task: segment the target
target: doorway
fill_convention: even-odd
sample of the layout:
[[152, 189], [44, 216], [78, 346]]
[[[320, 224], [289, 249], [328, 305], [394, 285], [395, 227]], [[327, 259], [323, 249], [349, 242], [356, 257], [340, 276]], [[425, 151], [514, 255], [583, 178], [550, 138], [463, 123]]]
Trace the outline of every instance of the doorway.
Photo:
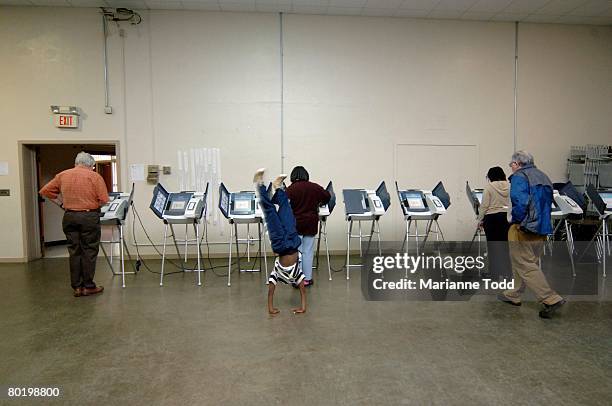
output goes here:
[[23, 192], [24, 208], [26, 219], [24, 226], [26, 256], [28, 261], [39, 258], [68, 257], [66, 246], [67, 242], [62, 227], [63, 209], [50, 200], [38, 195], [38, 191], [58, 173], [74, 166], [74, 157], [81, 151], [87, 152], [93, 156], [96, 161], [96, 171], [103, 177], [109, 192], [117, 191], [118, 185], [117, 145], [113, 143], [90, 144], [74, 143], [22, 143], [22, 173], [24, 180]]

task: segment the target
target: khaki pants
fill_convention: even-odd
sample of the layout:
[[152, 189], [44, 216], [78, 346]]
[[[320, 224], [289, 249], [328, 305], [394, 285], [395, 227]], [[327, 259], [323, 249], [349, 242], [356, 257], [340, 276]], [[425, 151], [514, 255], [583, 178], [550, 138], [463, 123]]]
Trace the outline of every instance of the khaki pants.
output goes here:
[[546, 236], [531, 234], [520, 230], [518, 225], [512, 224], [508, 232], [509, 249], [515, 289], [503, 292], [505, 296], [515, 302], [520, 302], [522, 293], [528, 288], [533, 291], [539, 301], [545, 304], [552, 305], [563, 299], [556, 292], [551, 289], [542, 271], [541, 271], [539, 262], [542, 255]]

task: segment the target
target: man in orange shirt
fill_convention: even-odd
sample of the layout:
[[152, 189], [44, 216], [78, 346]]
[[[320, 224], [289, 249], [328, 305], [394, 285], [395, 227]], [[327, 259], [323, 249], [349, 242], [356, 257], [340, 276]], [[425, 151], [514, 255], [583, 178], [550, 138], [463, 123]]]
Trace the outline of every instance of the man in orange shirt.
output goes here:
[[41, 195], [50, 199], [61, 206], [65, 211], [62, 224], [64, 232], [69, 243], [69, 247], [71, 283], [75, 297], [92, 295], [101, 293], [104, 288], [96, 285], [93, 281], [101, 234], [100, 219], [100, 207], [108, 202], [109, 198], [105, 183], [102, 177], [94, 171], [95, 165], [95, 160], [89, 153], [81, 152], [75, 157], [75, 167], [64, 171], [57, 175], [39, 191]]

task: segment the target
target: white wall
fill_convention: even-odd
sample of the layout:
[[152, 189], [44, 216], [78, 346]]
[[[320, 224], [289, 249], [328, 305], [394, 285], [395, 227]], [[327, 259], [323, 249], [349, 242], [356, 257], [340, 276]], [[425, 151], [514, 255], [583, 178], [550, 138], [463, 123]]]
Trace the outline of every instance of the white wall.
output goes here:
[[542, 24], [521, 24], [519, 32], [520, 64], [518, 72], [518, 146], [533, 152], [537, 165], [549, 173], [553, 181], [566, 179], [566, 167], [565, 160], [569, 154], [568, 145], [601, 144], [612, 145], [612, 27], [569, 26]]
[[[53, 140], [118, 140], [122, 186], [127, 189], [127, 168], [132, 163], [172, 165], [175, 173], [161, 179], [170, 188], [177, 187], [176, 150], [197, 147], [221, 147], [223, 180], [232, 190], [249, 188], [252, 170], [264, 165], [273, 173], [280, 171], [280, 107], [281, 84], [278, 15], [168, 11], [143, 12], [143, 24], [125, 27], [124, 38], [112, 24], [109, 41], [112, 116], [103, 113], [102, 26], [96, 9], [64, 9], [3, 7], [0, 13], [0, 91], [5, 101], [0, 112], [2, 131], [0, 158], [9, 162], [10, 175], [0, 178], [0, 188], [11, 188], [11, 198], [0, 198], [0, 222], [18, 232], [0, 235], [0, 258], [23, 257], [18, 141]], [[325, 183], [332, 178], [338, 191], [350, 187], [374, 187], [384, 178], [391, 189], [396, 179], [404, 186], [430, 186], [431, 171], [405, 173], [410, 156], [401, 154], [423, 145], [470, 146], [477, 151], [474, 168], [467, 170], [452, 159], [439, 159], [439, 179], [462, 172], [476, 185], [482, 185], [487, 167], [507, 163], [513, 148], [514, 24], [350, 17], [285, 15], [284, 20], [284, 97], [285, 171], [297, 163], [307, 166], [314, 180]], [[612, 113], [612, 28], [520, 24], [518, 145], [533, 150], [539, 163], [557, 179], [563, 175], [565, 156], [571, 144], [608, 142]], [[85, 113], [81, 130], [58, 130], [51, 125], [50, 104], [78, 105]], [[147, 210], [152, 186], [139, 182], [136, 186], [137, 207], [155, 239], [161, 240], [161, 223]], [[342, 203], [330, 222], [330, 240], [333, 250], [345, 247]], [[456, 213], [449, 213], [450, 237], [464, 237], [472, 231], [458, 202]], [[382, 222], [383, 232], [398, 231], [402, 221], [394, 199], [393, 210]], [[218, 242], [227, 238], [227, 228], [213, 226], [209, 238]], [[449, 190], [462, 190], [454, 181]], [[557, 142], [555, 149], [542, 147]]]
[[[9, 162], [9, 176], [0, 177], [0, 187], [11, 189], [11, 197], [0, 199], [0, 221], [3, 227], [14, 231], [0, 234], [0, 258], [16, 259], [24, 256], [21, 204], [18, 141], [61, 140], [80, 142], [99, 139], [114, 140], [121, 136], [121, 109], [116, 115], [108, 116], [103, 113], [104, 96], [102, 58], [102, 29], [99, 16], [94, 9], [73, 10], [63, 9], [61, 13], [48, 8], [22, 8], [0, 7], [0, 90], [3, 100], [0, 119], [3, 124], [0, 151], [0, 160]], [[83, 129], [75, 130], [61, 130], [53, 127], [50, 109], [51, 104], [77, 105], [85, 112]], [[120, 82], [114, 81], [111, 86], [111, 94], [116, 95], [120, 93]], [[117, 78], [121, 76], [118, 64], [112, 64], [110, 74]], [[115, 61], [119, 60], [115, 45], [111, 50], [111, 56]]]
[[[514, 32], [512, 24], [468, 23], [449, 21], [332, 17], [312, 18], [308, 16], [289, 15], [286, 20], [285, 38], [286, 130], [288, 167], [301, 162], [322, 182], [332, 178], [337, 188], [354, 187], [374, 188], [384, 179], [392, 195], [393, 211], [383, 218], [381, 226], [388, 237], [399, 238], [403, 225], [394, 184], [396, 179], [403, 188], [417, 187], [432, 189], [438, 180], [447, 180], [446, 187], [453, 190], [453, 200], [465, 201], [464, 181], [483, 182], [474, 176], [512, 153]], [[436, 163], [436, 181], [432, 183], [424, 167], [408, 172], [399, 169], [407, 167], [401, 161], [418, 159], [401, 147], [411, 144], [458, 146], [467, 144], [475, 146], [478, 151], [473, 170], [467, 171], [458, 167], [459, 160]], [[470, 228], [456, 226], [468, 216], [473, 217], [467, 205], [460, 210], [451, 210], [447, 216], [453, 220], [447, 238], [469, 238]], [[344, 221], [341, 206], [335, 216], [330, 219], [330, 237], [338, 248], [343, 246]], [[458, 184], [448, 184], [449, 177], [458, 171], [464, 172], [463, 181]]]

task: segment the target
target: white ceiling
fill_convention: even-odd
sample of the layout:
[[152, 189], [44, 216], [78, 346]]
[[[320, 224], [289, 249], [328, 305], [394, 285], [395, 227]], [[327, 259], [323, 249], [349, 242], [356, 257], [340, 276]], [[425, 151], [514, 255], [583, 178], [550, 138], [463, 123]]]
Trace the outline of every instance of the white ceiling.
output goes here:
[[36, 6], [91, 7], [124, 7], [134, 9], [165, 9], [243, 12], [279, 12], [305, 14], [375, 16], [382, 17], [396, 17], [493, 21], [510, 21], [546, 23], [612, 25], [612, 0], [0, 0], [0, 5]]

